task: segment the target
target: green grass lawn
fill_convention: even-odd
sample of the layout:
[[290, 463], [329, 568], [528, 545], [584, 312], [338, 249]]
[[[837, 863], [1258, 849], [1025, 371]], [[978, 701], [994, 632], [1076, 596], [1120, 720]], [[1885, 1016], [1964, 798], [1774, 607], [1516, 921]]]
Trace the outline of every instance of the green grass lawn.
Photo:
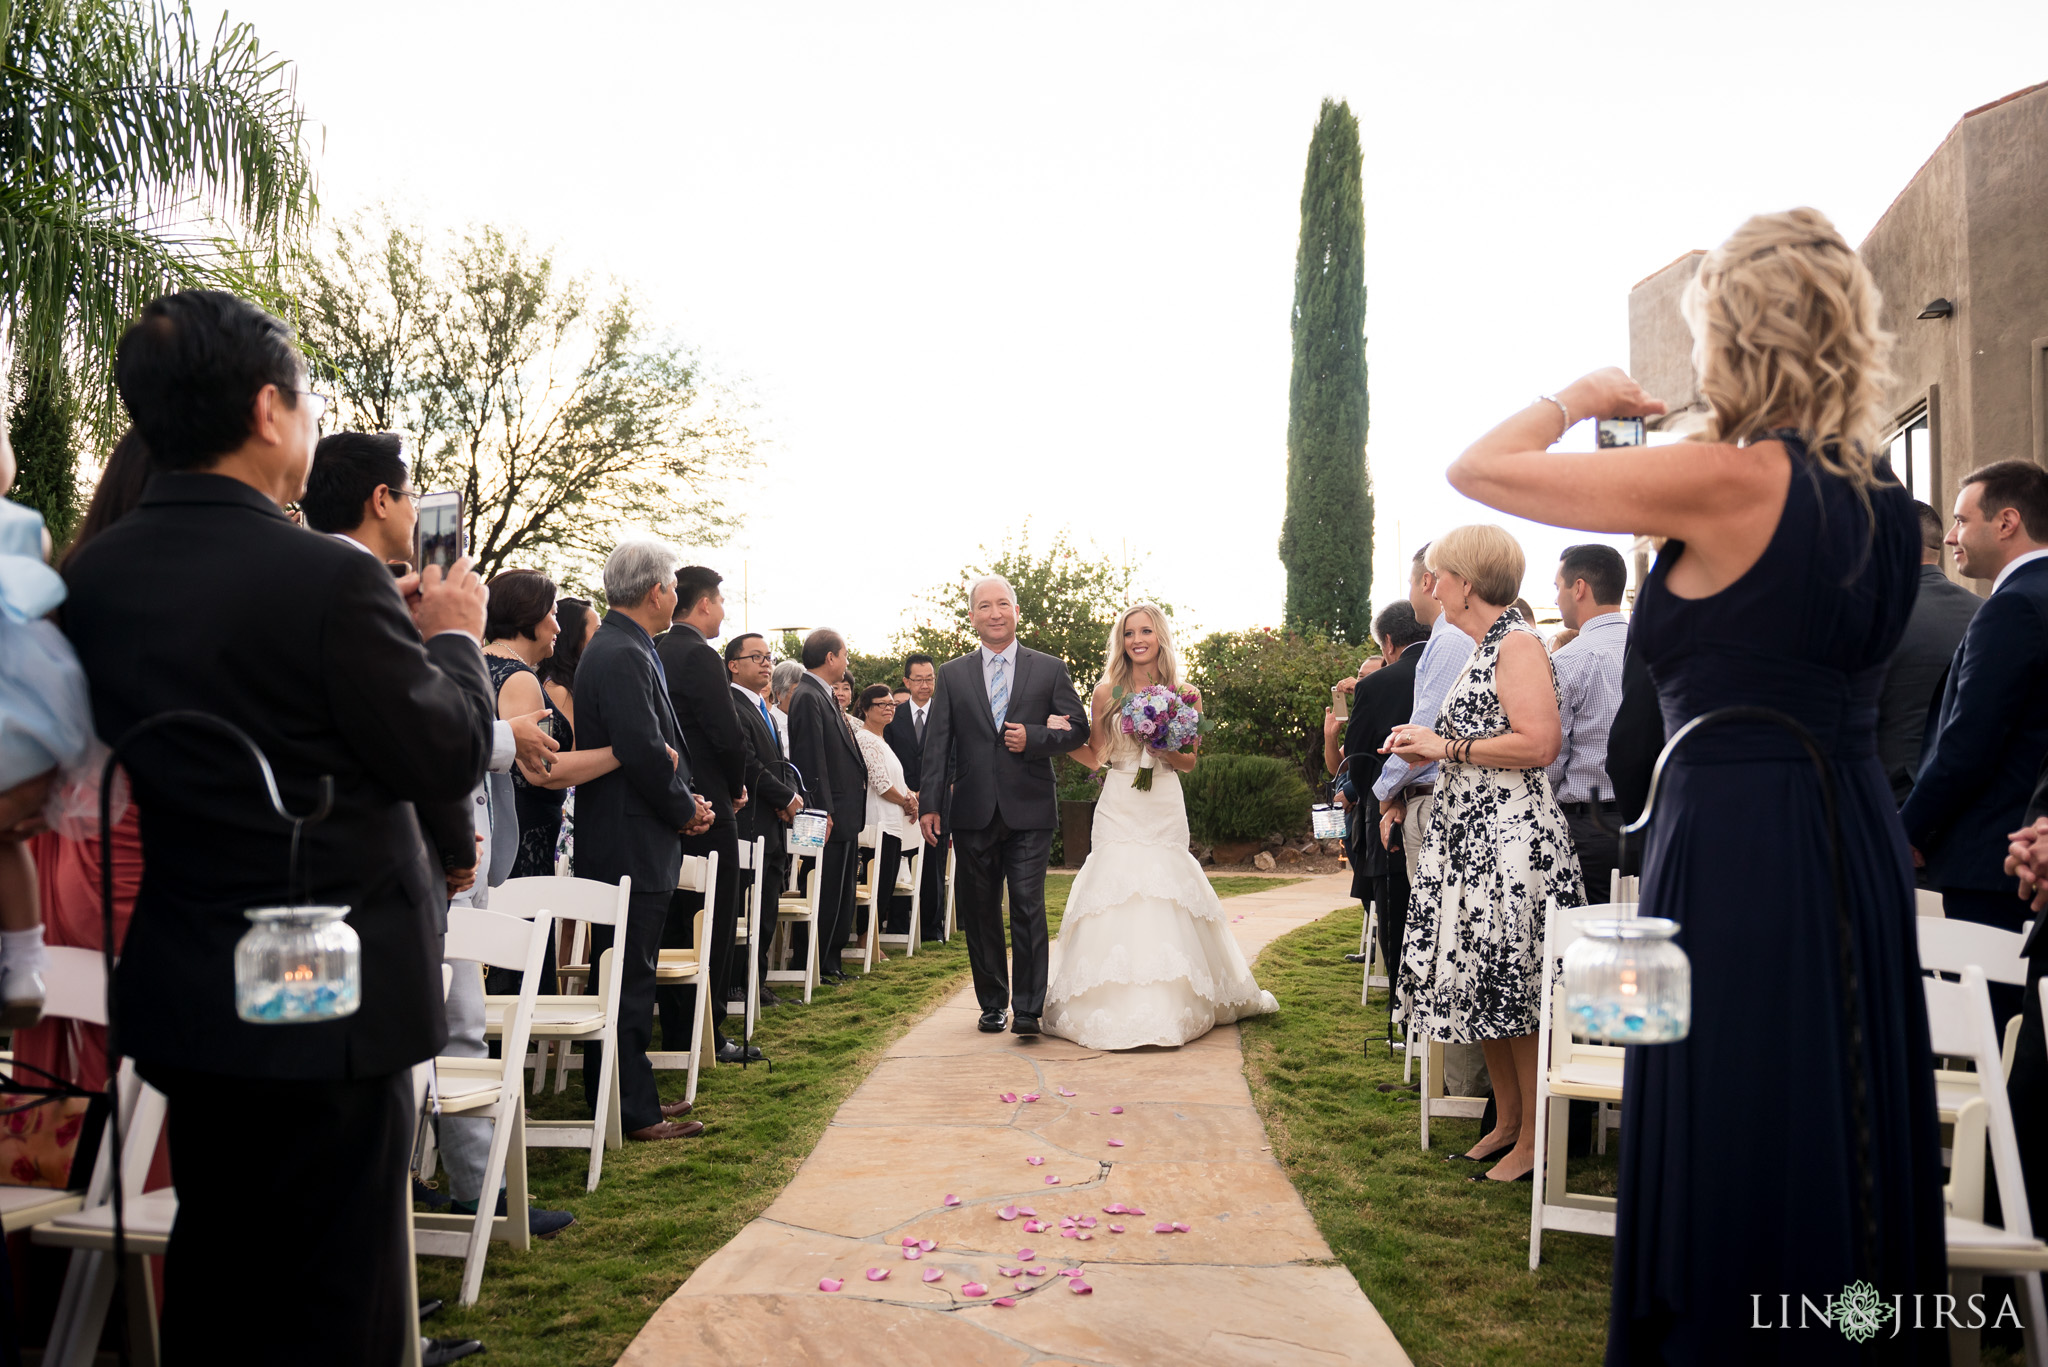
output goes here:
[[[1417, 1365], [1510, 1363], [1520, 1367], [1559, 1367], [1598, 1362], [1604, 1349], [1612, 1240], [1546, 1230], [1541, 1270], [1527, 1269], [1530, 1185], [1481, 1186], [1465, 1180], [1481, 1168], [1442, 1160], [1471, 1146], [1480, 1136], [1478, 1120], [1433, 1121], [1431, 1151], [1420, 1150], [1417, 1094], [1376, 1088], [1401, 1082], [1401, 1056], [1386, 1049], [1386, 995], [1376, 989], [1369, 1010], [1359, 1005], [1360, 969], [1341, 960], [1359, 944], [1362, 914], [1357, 906], [1286, 935], [1262, 952], [1256, 975], [1284, 1003], [1282, 1012], [1242, 1023], [1247, 1074], [1275, 1151], [1338, 1259], [1348, 1267]], [[1610, 1143], [1608, 1156], [1572, 1160], [1573, 1189], [1612, 1194], [1617, 1147]]]
[[[696, 1139], [626, 1147], [606, 1154], [599, 1190], [586, 1194], [587, 1151], [529, 1149], [530, 1183], [535, 1204], [575, 1212], [577, 1224], [524, 1253], [494, 1244], [477, 1306], [459, 1307], [460, 1260], [421, 1259], [421, 1298], [445, 1298], [449, 1307], [426, 1326], [432, 1336], [479, 1338], [486, 1344], [489, 1363], [510, 1367], [596, 1367], [614, 1362], [655, 1309], [708, 1257], [771, 1203], [810, 1152], [838, 1107], [907, 1028], [968, 980], [965, 940], [957, 931], [951, 943], [892, 960], [846, 986], [821, 988], [809, 1006], [795, 1004], [764, 1011], [755, 1039], [774, 1065], [708, 1067], [701, 1075], [695, 1115], [708, 1129]], [[530, 1113], [541, 1116], [583, 1115], [580, 1078], [572, 1071], [568, 1092], [531, 1099]], [[1219, 896], [1230, 897], [1298, 880], [1240, 877], [1212, 878]], [[1046, 887], [1049, 918], [1055, 933], [1074, 875], [1052, 874]], [[656, 1074], [665, 1101], [682, 1097], [684, 1074]]]

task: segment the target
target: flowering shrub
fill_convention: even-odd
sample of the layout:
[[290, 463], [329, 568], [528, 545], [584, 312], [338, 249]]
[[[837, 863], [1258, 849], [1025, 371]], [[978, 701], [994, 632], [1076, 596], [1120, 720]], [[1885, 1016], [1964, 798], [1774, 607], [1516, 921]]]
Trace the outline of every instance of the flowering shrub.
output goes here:
[[1326, 778], [1322, 763], [1322, 724], [1333, 684], [1355, 673], [1361, 661], [1376, 652], [1372, 647], [1344, 645], [1323, 638], [1257, 628], [1241, 631], [1212, 633], [1192, 647], [1190, 679], [1202, 694], [1204, 715], [1214, 726], [1201, 743], [1205, 757], [1223, 753], [1267, 756], [1288, 761], [1305, 782], [1319, 786]]

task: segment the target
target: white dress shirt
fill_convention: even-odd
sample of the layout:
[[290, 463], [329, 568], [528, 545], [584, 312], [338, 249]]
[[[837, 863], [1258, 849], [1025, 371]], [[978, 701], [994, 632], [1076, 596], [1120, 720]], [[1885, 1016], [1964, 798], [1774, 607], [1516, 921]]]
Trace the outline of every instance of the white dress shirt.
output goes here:
[[1614, 791], [1606, 770], [1607, 741], [1621, 700], [1623, 663], [1628, 637], [1627, 619], [1618, 612], [1600, 614], [1581, 624], [1578, 636], [1552, 656], [1563, 737], [1559, 755], [1546, 771], [1557, 799], [1568, 804], [1613, 799]]

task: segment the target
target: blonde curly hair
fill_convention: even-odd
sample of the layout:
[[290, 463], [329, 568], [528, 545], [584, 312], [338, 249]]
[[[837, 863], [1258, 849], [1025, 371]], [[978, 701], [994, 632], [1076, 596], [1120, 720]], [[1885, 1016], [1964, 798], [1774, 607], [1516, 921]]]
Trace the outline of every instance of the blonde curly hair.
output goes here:
[[1849, 480], [1863, 496], [1879, 480], [1874, 466], [1888, 418], [1889, 355], [1893, 337], [1879, 326], [1880, 295], [1867, 268], [1825, 215], [1809, 207], [1752, 217], [1705, 257], [1683, 296], [1680, 307], [1694, 337], [1694, 363], [1710, 414], [1700, 440], [1744, 443], [1762, 438], [1776, 428], [1795, 428], [1820, 466]]
[[1167, 616], [1161, 608], [1151, 602], [1137, 602], [1119, 613], [1110, 630], [1106, 650], [1105, 669], [1100, 683], [1125, 692], [1136, 689], [1135, 667], [1123, 644], [1123, 634], [1130, 618], [1141, 612], [1150, 618], [1157, 636], [1158, 655], [1155, 667], [1160, 682], [1169, 688], [1178, 689], [1182, 679], [1180, 666]]

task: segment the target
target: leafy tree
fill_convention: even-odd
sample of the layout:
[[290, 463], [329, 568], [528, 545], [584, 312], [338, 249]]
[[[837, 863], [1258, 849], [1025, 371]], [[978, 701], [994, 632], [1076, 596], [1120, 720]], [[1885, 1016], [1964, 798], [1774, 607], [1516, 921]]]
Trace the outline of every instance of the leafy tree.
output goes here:
[[1361, 157], [1357, 121], [1345, 103], [1324, 100], [1311, 142], [1304, 181], [1292, 320], [1293, 360], [1289, 398], [1287, 502], [1278, 551], [1288, 574], [1284, 618], [1288, 628], [1346, 642], [1370, 640], [1373, 508], [1365, 460], [1368, 408], [1364, 323], [1366, 305]]
[[967, 597], [974, 581], [988, 574], [1003, 576], [1015, 591], [1019, 613], [1019, 640], [1026, 646], [1064, 660], [1077, 687], [1085, 694], [1101, 676], [1108, 634], [1120, 610], [1145, 596], [1135, 590], [1137, 572], [1133, 566], [1082, 553], [1063, 529], [1042, 552], [1032, 549], [1028, 522], [1015, 542], [1007, 539], [992, 557], [984, 545], [980, 560], [924, 595], [923, 619], [898, 638], [899, 653], [922, 650], [941, 662], [973, 651], [979, 643], [969, 621]]
[[209, 39], [186, 4], [166, 5], [157, 0], [0, 0], [0, 330], [10, 335], [27, 375], [15, 376], [14, 398], [31, 409], [19, 421], [20, 498], [37, 506], [60, 538], [76, 515], [75, 454], [68, 430], [74, 413], [98, 440], [110, 442], [118, 425], [110, 356], [120, 333], [148, 300], [166, 291], [203, 285], [230, 288], [276, 305], [275, 264], [316, 211], [311, 169], [301, 135], [304, 118], [280, 59], [262, 50], [251, 26], [222, 20]]
[[1320, 786], [1327, 778], [1322, 762], [1322, 724], [1332, 685], [1355, 673], [1361, 661], [1377, 652], [1370, 644], [1353, 646], [1318, 636], [1258, 628], [1209, 634], [1194, 646], [1191, 680], [1202, 693], [1205, 717], [1216, 725], [1203, 739], [1204, 752], [1255, 755], [1288, 760], [1308, 783]]
[[382, 216], [361, 215], [337, 228], [329, 247], [300, 261], [305, 338], [337, 390], [344, 423], [370, 429], [410, 430], [418, 440], [413, 482], [422, 489], [458, 489], [464, 494], [467, 540], [481, 574], [523, 564], [551, 570], [568, 582], [592, 582], [611, 546], [631, 531], [648, 530], [690, 547], [717, 545], [738, 521], [722, 495], [753, 464], [753, 443], [731, 394], [711, 384], [696, 355], [656, 334], [643, 319], [641, 302], [621, 284], [600, 290], [586, 277], [561, 275], [552, 253], [507, 230], [487, 226], [435, 238]]

